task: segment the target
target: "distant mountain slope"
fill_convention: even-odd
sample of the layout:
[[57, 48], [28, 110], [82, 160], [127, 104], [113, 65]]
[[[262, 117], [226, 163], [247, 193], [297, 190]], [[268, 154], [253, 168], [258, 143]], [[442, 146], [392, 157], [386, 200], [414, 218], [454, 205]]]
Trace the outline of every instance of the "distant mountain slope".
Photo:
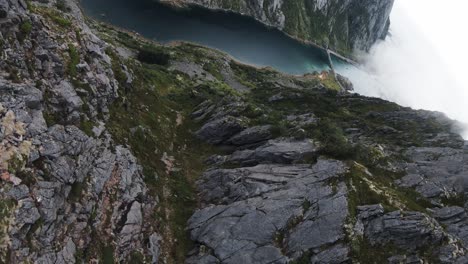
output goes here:
[[312, 41], [323, 46], [327, 46], [340, 52], [347, 53], [355, 49], [367, 51], [377, 40], [386, 36], [389, 28], [389, 16], [395, 0], [235, 0], [231, 1], [221, 0], [161, 0], [165, 2], [197, 4], [212, 9], [221, 9], [241, 13], [253, 17], [267, 25], [277, 28], [294, 37], [307, 41]]

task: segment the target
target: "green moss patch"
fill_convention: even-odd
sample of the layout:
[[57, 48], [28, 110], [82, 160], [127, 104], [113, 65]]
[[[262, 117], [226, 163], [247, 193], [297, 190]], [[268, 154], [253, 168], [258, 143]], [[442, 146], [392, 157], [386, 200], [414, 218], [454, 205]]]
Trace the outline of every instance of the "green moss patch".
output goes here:
[[77, 50], [73, 45], [69, 44], [68, 49], [69, 60], [67, 64], [67, 72], [71, 77], [75, 77], [77, 74], [77, 64], [79, 64], [80, 60], [80, 56], [78, 51]]

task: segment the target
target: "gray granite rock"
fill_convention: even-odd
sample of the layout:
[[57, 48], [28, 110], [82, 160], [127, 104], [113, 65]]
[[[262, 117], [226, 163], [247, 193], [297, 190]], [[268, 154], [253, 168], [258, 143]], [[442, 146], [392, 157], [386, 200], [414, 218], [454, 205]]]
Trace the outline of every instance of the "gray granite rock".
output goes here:
[[[104, 243], [113, 244], [116, 262], [124, 262], [135, 249], [145, 253], [152, 252], [156, 263], [159, 256], [161, 239], [153, 239], [153, 245], [148, 249], [141, 231], [150, 224], [143, 220], [152, 211], [155, 204], [154, 198], [146, 196], [147, 191], [138, 161], [126, 147], [117, 145], [104, 127], [97, 137], [89, 136], [80, 129], [82, 119], [105, 123], [108, 107], [118, 96], [118, 83], [115, 79], [110, 59], [106, 52], [107, 44], [94, 35], [87, 25], [75, 1], [64, 0], [70, 9], [68, 13], [56, 13], [73, 22], [72, 35], [59, 32], [41, 12], [30, 13], [24, 0], [0, 0], [0, 135], [0, 162], [6, 157], [5, 149], [13, 152], [12, 158], [21, 157], [14, 174], [5, 174], [1, 163], [0, 170], [3, 179], [21, 179], [23, 184], [9, 186], [8, 182], [0, 180], [0, 200], [12, 199], [15, 207], [0, 220], [2, 238], [12, 242], [0, 245], [0, 262], [4, 261], [5, 252], [11, 252], [11, 263], [74, 263], [78, 253], [97, 245], [94, 231]], [[81, 57], [85, 54], [92, 56], [77, 67], [77, 74], [72, 82], [65, 68], [68, 60], [68, 44], [73, 45]], [[20, 42], [20, 25], [25, 21], [31, 22], [31, 33]], [[32, 5], [40, 4], [45, 9], [55, 9], [55, 1], [32, 1]], [[8, 233], [3, 233], [3, 221], [8, 221]], [[17, 72], [18, 80], [13, 80], [10, 71]], [[1, 122], [8, 112], [8, 123]], [[131, 80], [131, 72], [126, 76]], [[159, 235], [153, 232], [155, 238]]]
[[203, 255], [201, 256], [193, 256], [189, 257], [186, 261], [187, 264], [219, 264], [220, 262], [217, 258], [211, 255]]
[[335, 264], [346, 263], [350, 262], [350, 250], [347, 245], [340, 244], [338, 244], [331, 247], [319, 252], [319, 253], [311, 257], [310, 263], [317, 264]]
[[228, 143], [239, 146], [257, 143], [264, 141], [265, 141], [272, 138], [272, 126], [270, 125], [267, 125], [263, 126], [258, 126], [250, 127], [246, 129], [235, 135], [228, 140]]
[[201, 128], [196, 133], [199, 138], [206, 141], [211, 144], [220, 144], [228, 140], [232, 136], [236, 134], [241, 131], [245, 127], [242, 120], [231, 116], [227, 116], [220, 119], [217, 119], [207, 123]]
[[130, 251], [136, 247], [132, 242], [141, 240], [142, 232], [143, 219], [142, 208], [141, 204], [136, 201], [131, 204], [129, 211], [126, 216], [126, 220], [120, 232], [119, 238], [119, 242], [120, 250], [124, 251], [126, 250]]
[[[345, 170], [345, 165], [341, 162], [330, 160], [320, 160], [314, 165], [261, 165], [230, 170], [218, 170], [206, 172], [199, 186], [202, 198], [206, 203], [215, 203], [220, 205], [206, 207], [196, 212], [189, 221], [192, 239], [212, 249], [213, 255], [223, 263], [235, 263], [241, 261], [245, 261], [253, 263], [285, 263], [289, 260], [276, 245], [275, 238], [278, 233], [284, 233], [283, 245], [291, 255], [298, 259], [303, 251], [334, 243], [344, 237], [343, 225], [347, 215], [346, 186], [339, 183], [336, 192], [327, 184], [328, 180], [339, 177]], [[321, 231], [321, 235], [310, 235]], [[291, 223], [295, 223], [291, 228]]]
[[149, 249], [151, 256], [151, 262], [152, 264], [156, 264], [159, 263], [159, 258], [161, 251], [160, 246], [162, 238], [161, 236], [156, 233], [153, 233], [149, 238]]
[[299, 141], [297, 140], [286, 138], [277, 138], [279, 139], [270, 140], [263, 145], [253, 150], [243, 150], [237, 151], [228, 157], [227, 161], [233, 163], [238, 163], [244, 165], [254, 165], [260, 163], [280, 163], [287, 164], [295, 162], [299, 162], [304, 159], [307, 158], [311, 159], [317, 156], [317, 153], [319, 149], [318, 145], [313, 141], [309, 139]]
[[442, 227], [433, 219], [419, 212], [405, 212], [396, 211], [384, 214], [369, 221], [365, 221], [364, 236], [373, 244], [383, 244], [392, 243], [397, 246], [404, 249], [415, 249], [422, 248], [429, 245], [440, 245], [446, 236], [443, 231]]
[[57, 259], [55, 263], [58, 264], [66, 264], [70, 263], [72, 264], [76, 263], [75, 257], [76, 251], [76, 246], [74, 242], [70, 238], [64, 243], [66, 243], [62, 250], [61, 251], [57, 253]]
[[11, 189], [10, 190], [8, 193], [9, 196], [16, 200], [21, 200], [26, 198], [30, 195], [30, 191], [28, 187], [26, 185], [22, 184], [21, 185], [15, 186]]
[[411, 161], [401, 166], [408, 174], [404, 177], [396, 182], [401, 186], [414, 188], [425, 197], [435, 199], [450, 196], [454, 194], [462, 194], [468, 191], [468, 183], [466, 179], [468, 175], [464, 168], [465, 155], [463, 150], [446, 147], [422, 147], [418, 148], [411, 148], [405, 153]]
[[466, 247], [468, 244], [468, 216], [465, 208], [460, 207], [456, 206], [446, 207], [435, 209], [433, 213], [435, 219], [436, 219], [446, 226], [447, 232], [460, 239]]
[[359, 214], [359, 218], [361, 219], [370, 220], [374, 218], [378, 217], [384, 214], [384, 209], [382, 205], [378, 204], [376, 205], [358, 206], [357, 209]]

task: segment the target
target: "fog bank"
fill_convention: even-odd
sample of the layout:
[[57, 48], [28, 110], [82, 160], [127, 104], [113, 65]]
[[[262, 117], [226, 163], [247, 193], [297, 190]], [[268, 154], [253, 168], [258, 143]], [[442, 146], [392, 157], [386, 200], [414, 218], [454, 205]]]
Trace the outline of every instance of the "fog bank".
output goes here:
[[[433, 0], [397, 0], [391, 17], [391, 36], [376, 45], [369, 54], [365, 55], [363, 66], [366, 73], [350, 67], [337, 70], [349, 77], [354, 83], [356, 92], [366, 95], [380, 97], [412, 108], [439, 111], [443, 112], [451, 118], [456, 119], [463, 123], [468, 124], [468, 80], [465, 76], [466, 63], [468, 62], [468, 39], [464, 28], [466, 24], [463, 12], [468, 9], [468, 3], [463, 0], [455, 0], [444, 2]], [[462, 133], [466, 140], [468, 136], [468, 128]]]

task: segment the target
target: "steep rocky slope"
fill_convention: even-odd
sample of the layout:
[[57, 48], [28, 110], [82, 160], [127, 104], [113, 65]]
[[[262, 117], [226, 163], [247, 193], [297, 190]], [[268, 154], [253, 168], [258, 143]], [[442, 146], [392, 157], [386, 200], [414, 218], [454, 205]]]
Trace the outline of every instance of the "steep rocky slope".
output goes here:
[[[198, 137], [212, 143], [232, 146], [228, 153], [211, 157], [208, 161], [210, 167], [197, 182], [202, 208], [191, 217], [189, 224], [192, 239], [198, 242], [198, 253], [189, 259], [189, 263], [380, 263], [464, 263], [468, 260], [466, 254], [466, 202], [468, 149], [462, 139], [450, 132], [450, 122], [438, 114], [407, 109], [381, 100], [346, 94], [340, 94], [312, 87], [297, 88], [263, 85], [251, 91], [253, 98], [249, 105], [243, 100], [237, 101], [235, 97], [223, 102], [212, 101], [201, 104], [192, 116], [203, 121], [204, 125], [197, 133]], [[244, 109], [257, 109], [253, 115]], [[275, 116], [271, 119], [262, 114]]]
[[386, 37], [390, 25], [389, 17], [394, 0], [295, 0], [237, 0], [233, 1], [215, 0], [160, 0], [165, 2], [197, 4], [208, 8], [233, 11], [250, 16], [267, 25], [277, 28], [298, 39], [310, 41], [346, 54], [356, 50], [368, 51], [373, 44], [378, 40]]
[[59, 2], [56, 6], [51, 3], [47, 6], [24, 1], [9, 0], [0, 2], [0, 47], [1, 51], [0, 70], [0, 149], [1, 199], [0, 203], [1, 221], [1, 261], [8, 263], [24, 263], [30, 261], [41, 263], [74, 263], [76, 258], [87, 262], [93, 259], [125, 259], [141, 251], [158, 259], [160, 237], [154, 230], [151, 223], [142, 220], [151, 216], [157, 201], [148, 195], [148, 189], [144, 182], [142, 170], [135, 157], [127, 147], [116, 144], [101, 122], [108, 118], [110, 104], [118, 97], [119, 85], [110, 66], [111, 58], [103, 51], [108, 45], [93, 34], [83, 22], [79, 9], [72, 3]]
[[220, 52], [189, 44], [162, 46], [108, 26], [84, 19], [73, 1], [25, 2], [18, 0], [0, 0], [0, 263], [7, 263], [290, 263], [419, 263], [467, 263], [468, 223], [466, 194], [468, 190], [468, 144], [453, 132], [453, 122], [439, 113], [417, 111], [378, 99], [365, 97], [342, 91], [331, 74], [324, 72], [297, 77], [239, 64]]

